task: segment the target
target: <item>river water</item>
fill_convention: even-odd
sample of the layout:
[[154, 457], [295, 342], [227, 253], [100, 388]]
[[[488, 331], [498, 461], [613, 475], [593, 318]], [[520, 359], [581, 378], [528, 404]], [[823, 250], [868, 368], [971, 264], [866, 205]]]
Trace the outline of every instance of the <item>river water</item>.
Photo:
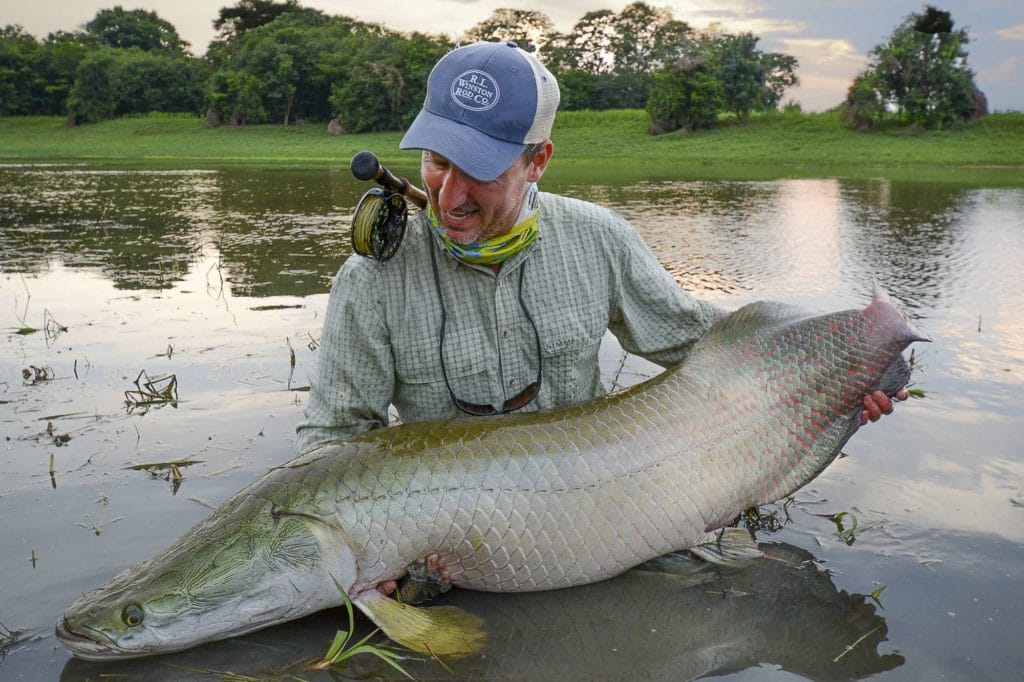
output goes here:
[[[771, 560], [725, 572], [677, 557], [596, 585], [524, 596], [454, 592], [443, 599], [485, 617], [492, 634], [484, 657], [452, 663], [454, 676], [517, 679], [793, 679], [1018, 680], [1024, 663], [1024, 185], [1019, 175], [974, 177], [741, 180], [629, 176], [587, 181], [555, 167], [543, 188], [596, 201], [630, 218], [680, 285], [729, 309], [757, 299], [781, 300], [821, 311], [864, 305], [878, 280], [935, 341], [916, 345], [913, 387], [922, 394], [856, 435], [839, 459], [788, 504], [771, 507], [783, 528], [758, 535]], [[0, 680], [235, 679], [226, 674], [332, 679], [303, 666], [323, 653], [344, 618], [338, 610], [176, 655], [110, 664], [73, 661], [51, 633], [55, 620], [75, 597], [163, 548], [232, 493], [290, 455], [333, 273], [350, 252], [347, 221], [363, 188], [344, 169], [122, 167], [69, 165], [0, 165]], [[655, 373], [653, 366], [623, 354], [609, 337], [601, 355], [607, 384], [629, 385]], [[388, 674], [374, 659], [358, 658], [336, 677]], [[433, 662], [409, 661], [417, 678], [450, 675]], [[176, 470], [132, 466], [182, 460]]]

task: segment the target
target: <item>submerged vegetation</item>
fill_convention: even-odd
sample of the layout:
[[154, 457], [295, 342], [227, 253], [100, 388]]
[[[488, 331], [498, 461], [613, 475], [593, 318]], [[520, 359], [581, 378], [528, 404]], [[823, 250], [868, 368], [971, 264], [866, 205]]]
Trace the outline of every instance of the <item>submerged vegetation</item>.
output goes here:
[[151, 378], [143, 368], [133, 383], [137, 389], [125, 391], [125, 401], [129, 409], [169, 403], [175, 407], [178, 399], [177, 386], [177, 377], [173, 374]]
[[385, 644], [371, 644], [370, 640], [379, 633], [379, 628], [352, 644], [351, 639], [356, 627], [353, 605], [343, 588], [335, 578], [335, 584], [343, 599], [347, 617], [347, 629], [338, 630], [327, 652], [321, 661], [311, 666], [312, 669], [323, 669], [333, 667], [340, 668], [353, 657], [363, 654], [375, 657], [408, 679], [414, 679], [402, 666], [399, 662], [415, 652], [403, 648]]

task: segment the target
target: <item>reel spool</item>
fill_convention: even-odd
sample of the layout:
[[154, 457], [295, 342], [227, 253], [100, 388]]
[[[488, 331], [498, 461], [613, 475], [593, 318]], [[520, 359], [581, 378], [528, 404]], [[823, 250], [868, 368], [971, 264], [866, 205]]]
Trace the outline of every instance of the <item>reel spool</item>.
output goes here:
[[397, 251], [405, 234], [408, 212], [406, 201], [403, 195], [384, 187], [376, 187], [368, 190], [361, 198], [355, 209], [352, 222], [352, 248], [357, 254], [383, 262], [389, 260]]
[[377, 182], [381, 187], [367, 191], [356, 206], [352, 227], [352, 242], [354, 251], [360, 255], [380, 261], [387, 261], [396, 253], [404, 236], [408, 214], [407, 200], [422, 209], [427, 208], [427, 194], [402, 177], [394, 175], [384, 167], [373, 153], [364, 151], [356, 154], [351, 160], [350, 169], [358, 180]]

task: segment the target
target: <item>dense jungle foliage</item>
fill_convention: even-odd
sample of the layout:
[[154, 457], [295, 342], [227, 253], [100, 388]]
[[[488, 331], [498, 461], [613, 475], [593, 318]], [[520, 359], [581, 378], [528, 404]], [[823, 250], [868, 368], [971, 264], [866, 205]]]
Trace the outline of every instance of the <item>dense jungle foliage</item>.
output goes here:
[[[149, 112], [181, 112], [205, 116], [209, 125], [274, 123], [288, 125], [303, 121], [331, 122], [334, 132], [400, 131], [410, 123], [422, 103], [429, 69], [457, 43], [446, 35], [406, 33], [301, 6], [297, 0], [243, 0], [220, 9], [213, 24], [218, 33], [201, 58], [193, 55], [172, 25], [149, 10], [102, 9], [81, 31], [52, 33], [40, 40], [14, 25], [0, 29], [0, 115], [61, 115], [72, 125]], [[475, 40], [512, 40], [536, 54], [559, 77], [563, 110], [646, 109], [651, 117], [650, 133], [707, 128], [726, 116], [744, 121], [753, 113], [779, 109], [786, 89], [798, 83], [798, 60], [787, 54], [759, 51], [757, 35], [695, 29], [666, 10], [637, 1], [617, 13], [605, 9], [586, 13], [567, 34], [556, 31], [550, 19], [540, 12], [501, 8], [458, 38], [460, 43]], [[979, 94], [966, 63], [966, 32], [953, 32], [950, 15], [927, 6], [923, 14], [909, 16], [886, 45], [875, 48], [873, 66], [853, 84], [844, 112], [850, 126], [867, 130], [885, 118], [925, 125], [946, 125], [978, 115]], [[924, 74], [916, 82], [904, 75], [911, 72]]]

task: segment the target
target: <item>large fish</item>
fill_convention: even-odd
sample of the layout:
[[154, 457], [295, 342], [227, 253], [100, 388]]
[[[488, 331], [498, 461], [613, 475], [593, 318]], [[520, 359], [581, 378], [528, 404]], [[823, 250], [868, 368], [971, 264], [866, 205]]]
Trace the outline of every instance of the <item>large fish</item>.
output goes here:
[[880, 289], [866, 308], [811, 317], [792, 307], [764, 302], [747, 305], [715, 324], [679, 365], [633, 388], [584, 404], [549, 412], [419, 423], [378, 430], [323, 447], [273, 469], [233, 497], [159, 555], [128, 570], [74, 602], [57, 624], [57, 637], [78, 657], [100, 659], [165, 653], [248, 632], [343, 603], [335, 581], [350, 599], [391, 637], [415, 650], [455, 656], [476, 650], [481, 630], [470, 616], [444, 607], [417, 609], [381, 595], [376, 585], [403, 576], [408, 565], [434, 552], [442, 556], [457, 587], [506, 592], [552, 589], [602, 580], [652, 558], [687, 548], [713, 559], [734, 549], [734, 539], [718, 532], [745, 510], [787, 496], [815, 477], [858, 429], [863, 396], [876, 388], [893, 395], [910, 377], [900, 352], [913, 341], [927, 340]]
[[[612, 579], [561, 590], [500, 595], [461, 590], [449, 593], [444, 600], [469, 611], [487, 622], [488, 638], [482, 655], [451, 662], [451, 680], [527, 680], [534, 682], [577, 680], [688, 680], [725, 675], [750, 668], [777, 668], [805, 680], [861, 680], [901, 666], [905, 660], [897, 653], [886, 652], [887, 624], [870, 597], [838, 590], [827, 571], [820, 570], [813, 555], [790, 544], [761, 543], [767, 560], [748, 562], [734, 568], [694, 561], [679, 552], [645, 563]], [[320, 679], [302, 668], [322, 654], [338, 627], [337, 613], [327, 611], [292, 623], [162, 657], [158, 663], [150, 659], [115, 660], [101, 664], [73, 659], [61, 671], [60, 682], [95, 682], [99, 679], [175, 682], [187, 679], [209, 680], [211, 675], [193, 671], [230, 671], [239, 679], [287, 679], [289, 673], [305, 679]], [[415, 680], [448, 678], [430, 658], [403, 660], [402, 666]], [[373, 679], [388, 672], [384, 664], [366, 656], [344, 670], [350, 678]], [[373, 628], [364, 624], [354, 636], [358, 640]], [[761, 672], [770, 679], [781, 677]]]

